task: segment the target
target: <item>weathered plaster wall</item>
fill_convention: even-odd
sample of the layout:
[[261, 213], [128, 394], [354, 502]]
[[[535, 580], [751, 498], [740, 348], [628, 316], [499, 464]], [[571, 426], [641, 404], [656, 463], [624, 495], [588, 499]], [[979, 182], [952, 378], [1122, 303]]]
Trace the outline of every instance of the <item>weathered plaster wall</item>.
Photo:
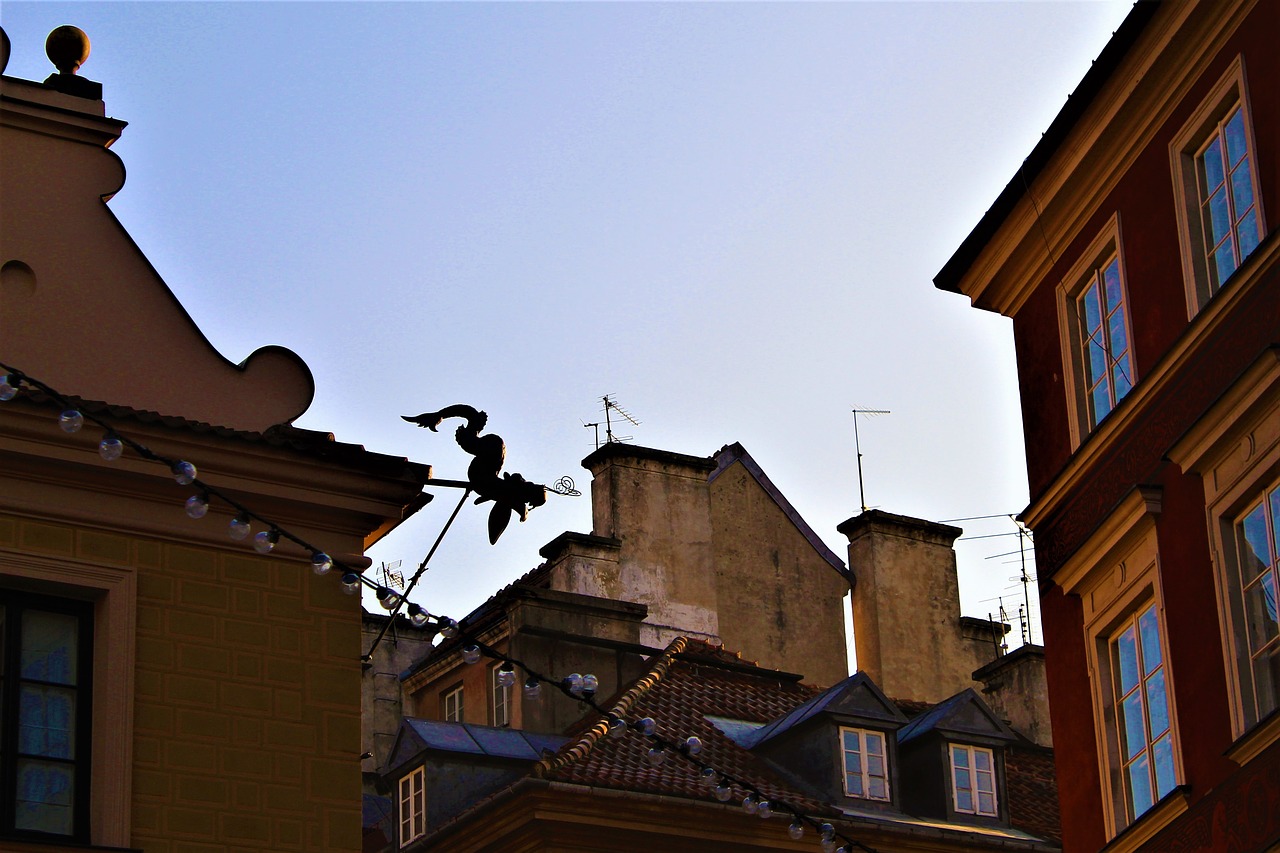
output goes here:
[[855, 644], [859, 669], [864, 672], [891, 698], [938, 702], [972, 685], [973, 649], [962, 637], [955, 555], [951, 545], [962, 531], [953, 527], [872, 510], [842, 523], [838, 529], [849, 538], [849, 565], [857, 580], [852, 598]]
[[821, 556], [741, 462], [734, 463], [717, 476], [710, 488], [716, 592], [720, 619], [720, 635], [726, 646], [765, 666], [803, 674], [807, 682], [825, 686], [837, 683], [849, 674], [844, 621], [844, 597], [848, 592], [848, 582]]

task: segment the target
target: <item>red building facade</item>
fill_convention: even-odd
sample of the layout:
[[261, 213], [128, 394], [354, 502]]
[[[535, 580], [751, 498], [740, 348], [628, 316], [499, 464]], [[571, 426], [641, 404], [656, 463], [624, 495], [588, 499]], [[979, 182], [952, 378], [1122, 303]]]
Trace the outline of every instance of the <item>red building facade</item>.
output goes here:
[[1138, 3], [1015, 177], [935, 279], [935, 284], [1013, 319], [1032, 502], [1022, 518], [1034, 528], [1065, 849], [1266, 849], [1280, 841], [1280, 635], [1276, 595], [1280, 577], [1280, 278], [1275, 220], [1280, 214], [1280, 58], [1280, 5], [1266, 2]]

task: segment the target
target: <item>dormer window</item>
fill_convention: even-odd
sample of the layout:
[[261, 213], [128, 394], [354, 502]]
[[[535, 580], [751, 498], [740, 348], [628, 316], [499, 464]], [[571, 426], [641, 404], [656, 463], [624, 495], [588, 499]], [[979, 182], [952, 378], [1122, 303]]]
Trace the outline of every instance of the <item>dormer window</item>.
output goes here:
[[844, 727], [839, 730], [841, 739], [845, 794], [850, 797], [886, 801], [890, 800], [888, 766], [884, 734], [880, 732]]
[[991, 749], [951, 743], [950, 748], [954, 808], [956, 812], [987, 817], [997, 817], [995, 757]]
[[399, 780], [399, 845], [403, 847], [426, 834], [425, 781], [425, 772], [423, 767], [418, 767]]

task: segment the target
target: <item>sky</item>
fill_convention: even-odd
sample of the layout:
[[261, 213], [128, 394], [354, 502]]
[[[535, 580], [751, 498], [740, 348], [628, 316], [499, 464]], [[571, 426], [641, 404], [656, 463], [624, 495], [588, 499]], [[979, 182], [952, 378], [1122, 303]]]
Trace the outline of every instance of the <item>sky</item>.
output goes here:
[[[1014, 620], [1023, 598], [1015, 515], [1028, 503], [1011, 323], [932, 287], [932, 279], [1018, 168], [1128, 11], [1129, 2], [371, 2], [3, 2], [0, 19], [14, 46], [6, 75], [40, 80], [53, 71], [42, 50], [46, 34], [61, 23], [80, 26], [93, 42], [82, 76], [103, 83], [107, 114], [130, 122], [113, 149], [125, 162], [128, 181], [109, 205], [214, 346], [235, 363], [265, 344], [289, 346], [311, 366], [316, 400], [297, 425], [433, 466], [436, 477], [464, 479], [468, 460], [447, 429], [431, 434], [399, 418], [461, 402], [489, 412], [489, 429], [507, 440], [507, 470], [547, 484], [569, 474], [584, 496], [554, 497], [489, 546], [483, 506], [464, 509], [411, 598], [434, 612], [460, 617], [540, 561], [537, 550], [565, 530], [590, 532], [588, 456], [607, 393], [640, 422], [617, 430], [636, 444], [704, 457], [740, 441], [823, 540], [842, 557], [848, 545], [835, 526], [860, 511], [853, 408], [890, 411], [858, 420], [867, 506], [964, 527], [958, 550], [963, 613], [986, 617], [1002, 600]], [[438, 498], [372, 549], [375, 564], [400, 560], [408, 573], [424, 558], [459, 496], [442, 488]]]

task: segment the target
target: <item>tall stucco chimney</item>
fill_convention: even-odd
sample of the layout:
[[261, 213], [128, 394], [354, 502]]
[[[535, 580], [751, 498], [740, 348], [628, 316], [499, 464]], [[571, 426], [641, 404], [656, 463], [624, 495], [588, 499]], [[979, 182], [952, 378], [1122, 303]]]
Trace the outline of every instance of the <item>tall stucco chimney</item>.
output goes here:
[[646, 605], [649, 611], [642, 632], [642, 641], [659, 648], [680, 634], [719, 640], [710, 494], [707, 477], [715, 467], [715, 460], [620, 443], [606, 443], [582, 461], [592, 475], [593, 536], [618, 541], [617, 586], [597, 594]]
[[956, 560], [952, 545], [963, 530], [955, 527], [871, 509], [840, 524], [837, 529], [849, 538], [849, 566], [856, 579], [852, 596], [854, 638], [858, 669], [866, 673], [891, 698], [938, 702], [974, 684], [971, 674], [982, 661], [975, 660], [974, 644], [962, 635]]

